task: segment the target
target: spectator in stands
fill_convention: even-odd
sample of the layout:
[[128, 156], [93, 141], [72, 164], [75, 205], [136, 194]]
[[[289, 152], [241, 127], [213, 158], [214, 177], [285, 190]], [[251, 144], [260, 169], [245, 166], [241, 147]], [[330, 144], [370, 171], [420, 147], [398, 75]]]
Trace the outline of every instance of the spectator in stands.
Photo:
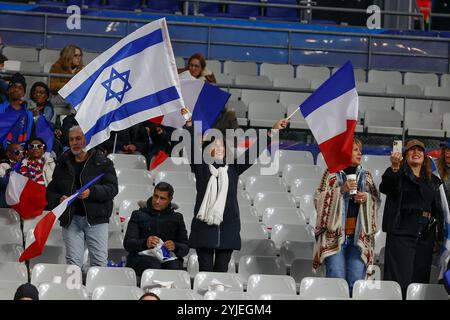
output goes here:
[[[347, 281], [351, 294], [355, 280], [362, 280], [366, 278], [367, 267], [374, 263], [374, 237], [377, 230], [377, 213], [380, 203], [380, 196], [371, 174], [368, 170], [361, 168], [362, 145], [361, 140], [354, 138], [353, 143], [351, 166], [332, 174], [326, 169], [314, 197], [317, 214], [317, 220], [315, 228], [315, 236], [316, 240], [313, 257], [313, 269], [317, 270], [323, 262], [326, 267], [326, 276], [330, 278], [341, 278]], [[352, 174], [356, 179], [349, 179]]]
[[[437, 166], [440, 177], [443, 183], [444, 188], [447, 200], [448, 201], [450, 201], [450, 140], [445, 142], [441, 143], [441, 154], [438, 160], [437, 161]], [[450, 202], [449, 203], [449, 208], [450, 206]]]
[[150, 121], [146, 121], [143, 125], [147, 131], [149, 140], [148, 149], [146, 156], [147, 163], [150, 164], [154, 156], [155, 156], [161, 151], [169, 155], [174, 145], [171, 139], [171, 135], [174, 129], [174, 128], [154, 123]]
[[[191, 170], [195, 174], [197, 194], [194, 210], [195, 216], [192, 221], [189, 242], [189, 246], [196, 249], [199, 265], [199, 271], [227, 272], [229, 263], [233, 250], [240, 250], [241, 246], [240, 231], [240, 217], [237, 197], [239, 176], [252, 166], [253, 161], [237, 161], [233, 163], [226, 163], [226, 146], [222, 139], [216, 139], [212, 142], [208, 142], [203, 144], [194, 142], [195, 136], [191, 118], [186, 123], [186, 128], [191, 132]], [[210, 151], [210, 155], [214, 160], [213, 164], [208, 164], [205, 160], [198, 164], [194, 162], [195, 148], [202, 154], [206, 147]], [[283, 119], [276, 122], [272, 128], [277, 130], [286, 128], [289, 120]], [[182, 108], [182, 114], [186, 114], [188, 110]], [[248, 151], [245, 155], [247, 158]]]
[[19, 119], [5, 138], [2, 146], [5, 151], [10, 143], [18, 143], [25, 145], [26, 141], [30, 138], [32, 132], [33, 120], [33, 113], [27, 109], [27, 104], [23, 100], [26, 89], [26, 81], [22, 74], [17, 73], [12, 76], [8, 89], [8, 94], [9, 102], [0, 103], [0, 113], [13, 112], [18, 113]]
[[[8, 82], [4, 79], [0, 78], [0, 104], [8, 100], [7, 95], [8, 86]], [[4, 62], [8, 60], [6, 56], [5, 56], [0, 53], [0, 70], [1, 72], [4, 68]]]
[[[52, 73], [57, 73], [61, 74], [74, 75], [78, 73], [84, 67], [82, 57], [83, 57], [83, 53], [80, 47], [70, 44], [63, 48], [60, 53], [60, 57], [56, 63], [52, 65], [49, 72]], [[52, 77], [50, 80], [50, 92], [54, 95], [58, 95], [58, 91], [71, 79], [69, 78], [63, 78]]]
[[[117, 132], [112, 132], [109, 139], [102, 143], [100, 147], [104, 149], [107, 154], [113, 153], [132, 154], [141, 154], [146, 155], [148, 151], [148, 134], [146, 128], [139, 124]], [[114, 143], [116, 143], [115, 150], [114, 150]], [[117, 140], [115, 139], [117, 134]]]
[[157, 294], [150, 292], [148, 292], [144, 294], [140, 297], [139, 301], [140, 300], [153, 300], [151, 301], [157, 300], [161, 300], [158, 295], [155, 295]]
[[36, 107], [33, 111], [34, 116], [44, 116], [48, 123], [52, 124], [54, 127], [56, 118], [53, 106], [51, 102], [49, 101], [50, 93], [48, 86], [42, 82], [35, 82], [31, 88], [30, 93], [30, 99], [36, 103]]
[[25, 153], [22, 146], [19, 144], [15, 144], [13, 143], [8, 146], [6, 153], [7, 158], [1, 161], [0, 162], [0, 208], [5, 208], [9, 207], [6, 202], [5, 195], [6, 189], [9, 179], [9, 174], [11, 170], [16, 164], [17, 162], [21, 161]]
[[213, 72], [206, 68], [206, 61], [204, 57], [200, 53], [196, 53], [191, 56], [188, 61], [188, 66], [184, 68], [178, 69], [180, 79], [191, 79], [193, 78], [210, 82], [211, 83], [217, 83]]
[[380, 191], [386, 195], [386, 200], [383, 218], [383, 231], [387, 233], [385, 253], [384, 280], [391, 280], [399, 283], [405, 296], [407, 288], [410, 283], [429, 283], [433, 251], [436, 240], [443, 241], [443, 215], [438, 187], [441, 183], [440, 179], [432, 174], [431, 159], [426, 156], [424, 142], [414, 139], [407, 142], [403, 155], [397, 152], [391, 154], [391, 167], [387, 168], [382, 177], [382, 181], [380, 185]]
[[47, 186], [51, 182], [53, 173], [55, 168], [55, 162], [53, 158], [47, 153], [46, 154], [47, 149], [46, 145], [43, 139], [38, 137], [33, 139], [28, 143], [27, 148], [27, 153], [26, 157], [22, 160], [21, 165], [19, 170], [21, 174], [38, 183], [39, 184]]
[[75, 126], [78, 126], [78, 122], [75, 118], [77, 112], [73, 109], [71, 109], [71, 113], [65, 117], [62, 123], [61, 128], [61, 135], [59, 139], [65, 151], [69, 148], [69, 129]]
[[[133, 212], [129, 221], [124, 241], [124, 247], [129, 252], [127, 260], [127, 267], [133, 268], [140, 277], [146, 269], [166, 269], [183, 270], [183, 257], [187, 255], [189, 251], [187, 233], [182, 213], [174, 211], [179, 207], [172, 202], [174, 191], [173, 187], [169, 183], [161, 182], [155, 186], [153, 194], [139, 210]], [[142, 254], [145, 251], [159, 247], [161, 240], [165, 248], [176, 255], [177, 259], [163, 262], [158, 257]]]
[[65, 152], [59, 159], [51, 182], [47, 188], [47, 196], [48, 208], [52, 209], [88, 182], [102, 174], [100, 179], [79, 195], [78, 199], [59, 217], [62, 228], [62, 233], [66, 248], [66, 264], [74, 264], [82, 268], [85, 242], [89, 251], [90, 266], [106, 266], [108, 249], [108, 224], [113, 208], [113, 198], [118, 194], [118, 185], [116, 173], [112, 162], [102, 152], [95, 149], [84, 151], [86, 144], [86, 139], [80, 127], [76, 126], [69, 129], [69, 137], [70, 151]]
[[18, 287], [14, 296], [14, 300], [39, 300], [39, 292], [38, 290], [33, 284], [29, 283], [24, 283]]

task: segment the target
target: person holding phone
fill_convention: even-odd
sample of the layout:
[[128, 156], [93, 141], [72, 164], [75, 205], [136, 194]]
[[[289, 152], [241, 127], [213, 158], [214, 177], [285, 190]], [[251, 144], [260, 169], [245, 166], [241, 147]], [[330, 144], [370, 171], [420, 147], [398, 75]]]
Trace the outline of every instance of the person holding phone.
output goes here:
[[439, 189], [441, 182], [439, 178], [432, 174], [432, 165], [431, 160], [425, 153], [425, 146], [422, 141], [414, 139], [407, 142], [403, 153], [393, 152], [390, 157], [391, 165], [383, 175], [380, 190], [386, 197], [382, 226], [383, 231], [387, 233], [385, 251], [384, 280], [391, 280], [399, 283], [405, 298], [407, 288], [410, 283], [429, 283], [433, 251], [436, 240], [443, 241], [443, 213], [440, 200]]
[[324, 262], [326, 269], [326, 277], [333, 278], [341, 278], [347, 281], [351, 293], [355, 280], [365, 279], [368, 266], [373, 265], [374, 255], [374, 237], [377, 230], [377, 213], [380, 203], [379, 193], [372, 176], [369, 171], [361, 167], [362, 149], [362, 142], [355, 138], [353, 144], [351, 166], [336, 173], [330, 173], [327, 168], [324, 173], [319, 186], [315, 193], [314, 201], [318, 216], [315, 228], [315, 236], [316, 240], [314, 248], [313, 269], [317, 270]]

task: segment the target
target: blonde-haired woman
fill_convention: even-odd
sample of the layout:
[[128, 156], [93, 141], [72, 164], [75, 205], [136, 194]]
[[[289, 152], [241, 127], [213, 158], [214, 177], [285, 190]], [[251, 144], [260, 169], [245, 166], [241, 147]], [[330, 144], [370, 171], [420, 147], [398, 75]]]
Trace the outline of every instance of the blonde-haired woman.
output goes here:
[[326, 277], [333, 278], [341, 278], [346, 280], [352, 293], [354, 281], [365, 279], [368, 266], [372, 265], [374, 260], [374, 237], [377, 230], [377, 213], [380, 203], [379, 193], [370, 172], [360, 166], [362, 145], [360, 140], [354, 138], [352, 153], [351, 166], [335, 173], [325, 170], [318, 189], [315, 194], [315, 204], [318, 215], [315, 230], [316, 242], [314, 248], [313, 269], [317, 270], [323, 262], [326, 268]]
[[[66, 46], [61, 50], [59, 59], [51, 66], [50, 73], [55, 73], [73, 75], [77, 74], [83, 67], [83, 53], [80, 47], [71, 44]], [[56, 77], [50, 77], [50, 91], [53, 95], [57, 95], [59, 90], [71, 79], [67, 77], [62, 78]]]

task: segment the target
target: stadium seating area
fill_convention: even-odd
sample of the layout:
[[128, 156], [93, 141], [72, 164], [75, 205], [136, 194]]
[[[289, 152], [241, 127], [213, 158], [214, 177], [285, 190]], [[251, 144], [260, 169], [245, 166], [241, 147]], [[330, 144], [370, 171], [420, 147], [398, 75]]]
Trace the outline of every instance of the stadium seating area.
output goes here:
[[[350, 295], [347, 284], [344, 280], [323, 278], [323, 269], [313, 275], [312, 268], [312, 250], [314, 242], [312, 228], [316, 213], [310, 201], [323, 169], [323, 164], [314, 164], [312, 156], [309, 152], [283, 150], [280, 156], [282, 168], [279, 173], [271, 176], [262, 176], [253, 168], [249, 169], [251, 175], [242, 177], [239, 200], [242, 220], [242, 249], [233, 253], [228, 273], [222, 274], [199, 272], [196, 254], [192, 249], [186, 258], [184, 271], [153, 270], [148, 268], [139, 280], [132, 269], [120, 267], [88, 268], [85, 285], [81, 285], [82, 281], [81, 271], [76, 267], [65, 265], [64, 246], [61, 235], [61, 228], [57, 225], [50, 235], [43, 255], [31, 261], [29, 267], [17, 262], [24, 246], [29, 240], [37, 219], [21, 224], [18, 215], [11, 209], [0, 209], [0, 299], [11, 299], [19, 283], [29, 281], [39, 287], [41, 299], [78, 299], [82, 300], [137, 299], [147, 289], [166, 299], [266, 299], [349, 299]], [[110, 223], [109, 248], [109, 259], [117, 263], [127, 257], [122, 243], [130, 213], [137, 207], [137, 201], [146, 199], [151, 192], [153, 183], [160, 181], [170, 182], [177, 186], [183, 181], [183, 187], [176, 187], [174, 201], [179, 204], [189, 231], [193, 214], [195, 183], [190, 176], [189, 167], [185, 165], [175, 166], [183, 159], [170, 159], [153, 173], [139, 167], [139, 156], [127, 155], [111, 155], [118, 174], [120, 194], [115, 198], [116, 208]], [[353, 299], [401, 299], [401, 292], [396, 282], [368, 280], [356, 282], [353, 293]], [[411, 284], [407, 299], [448, 299], [445, 289], [437, 284]], [[365, 155], [362, 165], [374, 171], [384, 169], [388, 160], [387, 156], [373, 156]], [[376, 238], [377, 265], [382, 269], [385, 235], [380, 231]], [[214, 285], [218, 282], [225, 285], [226, 291], [214, 291]], [[74, 283], [74, 289], [69, 289], [61, 283]], [[380, 207], [379, 216], [384, 211]], [[438, 279], [434, 276], [433, 283]]]

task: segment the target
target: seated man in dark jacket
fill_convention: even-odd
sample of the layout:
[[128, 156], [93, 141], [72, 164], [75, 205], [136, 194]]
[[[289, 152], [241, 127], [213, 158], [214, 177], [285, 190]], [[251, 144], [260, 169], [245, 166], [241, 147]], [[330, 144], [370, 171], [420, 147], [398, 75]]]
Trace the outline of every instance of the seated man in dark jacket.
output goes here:
[[[129, 222], [124, 241], [124, 247], [129, 253], [127, 260], [127, 267], [133, 268], [140, 277], [145, 269], [177, 269], [182, 270], [183, 266], [183, 257], [186, 256], [189, 250], [187, 232], [182, 214], [174, 211], [175, 209], [171, 202], [174, 192], [173, 188], [169, 183], [161, 182], [155, 186], [153, 194], [147, 201], [147, 206], [138, 210], [133, 212]], [[164, 243], [164, 246], [178, 257], [178, 259], [164, 262], [155, 257], [146, 255], [141, 255], [138, 253], [156, 247], [161, 239]]]

